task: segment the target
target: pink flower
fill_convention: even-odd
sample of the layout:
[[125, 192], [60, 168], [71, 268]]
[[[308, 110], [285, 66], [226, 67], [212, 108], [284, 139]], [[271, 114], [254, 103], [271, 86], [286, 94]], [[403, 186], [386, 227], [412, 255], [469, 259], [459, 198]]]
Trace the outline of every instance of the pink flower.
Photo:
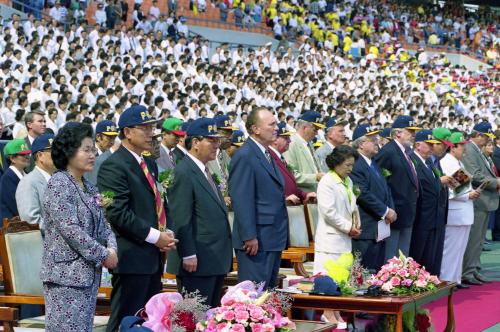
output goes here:
[[408, 271], [404, 269], [400, 269], [397, 273], [400, 277], [406, 277], [408, 273]]
[[240, 323], [245, 323], [249, 319], [249, 315], [247, 311], [245, 310], [236, 310], [235, 313], [236, 321]]
[[275, 331], [275, 327], [270, 323], [265, 323], [267, 324], [263, 324], [262, 329], [263, 327], [262, 331], [265, 332], [273, 332]]
[[251, 331], [254, 332], [263, 332], [263, 325], [260, 323], [250, 323]]
[[275, 327], [286, 327], [290, 326], [291, 322], [287, 317], [280, 317], [275, 323]]
[[438, 278], [437, 276], [433, 275], [434, 276], [430, 276], [429, 281], [430, 282], [435, 284], [436, 285], [440, 284], [441, 282]]
[[217, 325], [215, 321], [216, 320], [210, 319], [207, 325], [207, 327], [208, 329], [215, 330]]
[[217, 331], [224, 331], [222, 330], [226, 329], [227, 325], [227, 323], [219, 323], [218, 325], [217, 323], [216, 330]]
[[402, 281], [397, 277], [392, 277], [390, 281], [391, 285], [394, 286], [398, 286], [400, 285], [400, 281]]
[[235, 313], [232, 311], [225, 311], [223, 314], [223, 319], [227, 321], [231, 321], [235, 319]]
[[415, 284], [416, 286], [420, 288], [422, 287], [426, 287], [428, 283], [426, 283], [428, 282], [424, 280], [420, 280], [420, 279], [416, 281]]
[[245, 332], [245, 327], [241, 324], [233, 324], [231, 327], [230, 332]]
[[251, 309], [250, 311], [250, 315], [252, 319], [252, 320], [259, 321], [263, 319], [264, 315], [264, 313], [262, 309], [257, 307], [258, 308]]
[[386, 273], [382, 275], [381, 279], [384, 283], [385, 282], [389, 279], [389, 275], [390, 274]]
[[387, 282], [385, 283], [381, 286], [382, 291], [383, 290], [389, 292], [393, 289], [393, 287], [390, 282]]
[[401, 283], [402, 286], [409, 287], [412, 285], [413, 281], [410, 279], [404, 279]]

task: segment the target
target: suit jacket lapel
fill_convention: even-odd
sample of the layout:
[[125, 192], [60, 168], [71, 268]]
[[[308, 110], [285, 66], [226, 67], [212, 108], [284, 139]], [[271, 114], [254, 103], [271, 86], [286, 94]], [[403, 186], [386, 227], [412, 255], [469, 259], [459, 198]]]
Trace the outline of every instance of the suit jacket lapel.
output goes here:
[[[273, 169], [273, 167], [269, 162], [265, 156], [255, 142], [254, 143], [252, 139], [250, 139], [246, 142], [251, 144], [249, 145], [256, 151], [256, 155], [265, 170], [282, 186], [284, 186], [284, 181], [278, 169]], [[274, 166], [278, 167], [277, 165]]]
[[[374, 162], [372, 159], [372, 164], [374, 168], [374, 169], [371, 168], [363, 157], [359, 157], [362, 159], [362, 165], [366, 170], [370, 176], [370, 177], [376, 184], [378, 186], [385, 192], [386, 190], [385, 186], [383, 185], [382, 181], [385, 181], [378, 167]], [[376, 172], [378, 173], [378, 175], [373, 173]]]
[[227, 212], [227, 209], [225, 205], [223, 196], [218, 189], [216, 195], [206, 177], [206, 176], [194, 162], [190, 157], [186, 157], [185, 163], [190, 167], [194, 174], [196, 179], [218, 205], [222, 208], [224, 212]]
[[[154, 191], [151, 187], [142, 169], [139, 164], [135, 158], [125, 147], [121, 146], [117, 152], [115, 153], [121, 153], [126, 162], [130, 165], [130, 170], [138, 176], [141, 180], [147, 189], [153, 193], [154, 195]], [[147, 170], [151, 171], [149, 168]]]
[[435, 191], [439, 193], [439, 190], [437, 186], [436, 178], [433, 171], [429, 169], [427, 165], [424, 163], [422, 161], [418, 156], [414, 154], [414, 159], [417, 164], [418, 168], [419, 166], [423, 173], [423, 174], [427, 179], [428, 181], [434, 185], [434, 187]]
[[416, 188], [417, 184], [415, 182], [416, 178], [415, 180], [412, 170], [409, 168], [414, 166], [409, 165], [408, 162], [407, 158], [406, 158], [404, 153], [397, 144], [396, 142], [392, 141], [390, 142], [394, 144], [394, 147], [401, 160], [401, 161], [405, 166], [407, 173], [411, 181], [414, 185]]
[[477, 155], [477, 159], [478, 157], [483, 163], [488, 170], [491, 175], [495, 177], [496, 177], [490, 164], [487, 159], [483, 154], [480, 149], [475, 143], [471, 142], [471, 146], [472, 145], [474, 150]]

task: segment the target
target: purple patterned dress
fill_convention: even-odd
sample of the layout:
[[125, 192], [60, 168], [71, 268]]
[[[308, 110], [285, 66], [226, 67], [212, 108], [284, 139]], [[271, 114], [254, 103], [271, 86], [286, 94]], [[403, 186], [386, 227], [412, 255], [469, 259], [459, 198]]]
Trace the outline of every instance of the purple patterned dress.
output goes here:
[[102, 264], [108, 254], [107, 248], [117, 248], [115, 236], [104, 216], [103, 210], [99, 202], [97, 188], [84, 179], [85, 190], [81, 188], [70, 174], [65, 171], [59, 171], [52, 176], [48, 183], [43, 206], [43, 215], [46, 227], [41, 271], [40, 275], [44, 286], [44, 294], [46, 306], [46, 331], [55, 332], [66, 331], [91, 332], [93, 324], [98, 289], [101, 277]]

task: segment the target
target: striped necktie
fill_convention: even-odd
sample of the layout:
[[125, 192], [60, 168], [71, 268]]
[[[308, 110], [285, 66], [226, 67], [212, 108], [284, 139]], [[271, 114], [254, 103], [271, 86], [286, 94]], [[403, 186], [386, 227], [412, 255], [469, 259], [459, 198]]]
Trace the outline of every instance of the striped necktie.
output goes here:
[[166, 214], [164, 209], [163, 202], [161, 195], [158, 189], [155, 184], [155, 180], [149, 171], [145, 162], [143, 159], [141, 159], [140, 166], [144, 173], [146, 177], [149, 184], [153, 190], [155, 197], [156, 212], [158, 217], [158, 222], [159, 230], [163, 232], [166, 230]]

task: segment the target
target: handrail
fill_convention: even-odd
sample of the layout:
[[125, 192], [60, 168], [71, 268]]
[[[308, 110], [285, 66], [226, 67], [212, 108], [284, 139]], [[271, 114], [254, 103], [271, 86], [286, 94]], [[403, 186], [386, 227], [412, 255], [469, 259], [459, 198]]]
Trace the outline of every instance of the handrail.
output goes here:
[[[221, 44], [225, 43], [229, 45], [229, 49], [236, 49], [241, 46], [241, 47], [246, 48], [257, 48], [263, 46], [264, 44], [260, 45], [256, 44], [242, 43], [238, 43], [228, 42], [221, 40], [213, 40], [213, 39], [208, 41], [209, 43], [209, 48], [213, 54], [214, 50], [213, 44], [217, 44], [216, 43]], [[190, 30], [189, 33], [189, 37], [198, 36], [203, 38], [205, 37], [201, 34]]]
[[219, 24], [233, 28], [230, 30], [247, 30], [251, 32], [252, 29], [255, 29], [259, 31], [258, 33], [269, 35], [271, 32], [271, 30], [266, 29], [260, 26], [259, 27], [259, 23], [252, 27], [243, 27], [243, 23], [241, 27], [236, 25], [235, 23], [205, 18], [201, 18], [190, 16], [186, 16], [186, 17], [190, 23], [190, 21], [195, 22], [210, 23]]

